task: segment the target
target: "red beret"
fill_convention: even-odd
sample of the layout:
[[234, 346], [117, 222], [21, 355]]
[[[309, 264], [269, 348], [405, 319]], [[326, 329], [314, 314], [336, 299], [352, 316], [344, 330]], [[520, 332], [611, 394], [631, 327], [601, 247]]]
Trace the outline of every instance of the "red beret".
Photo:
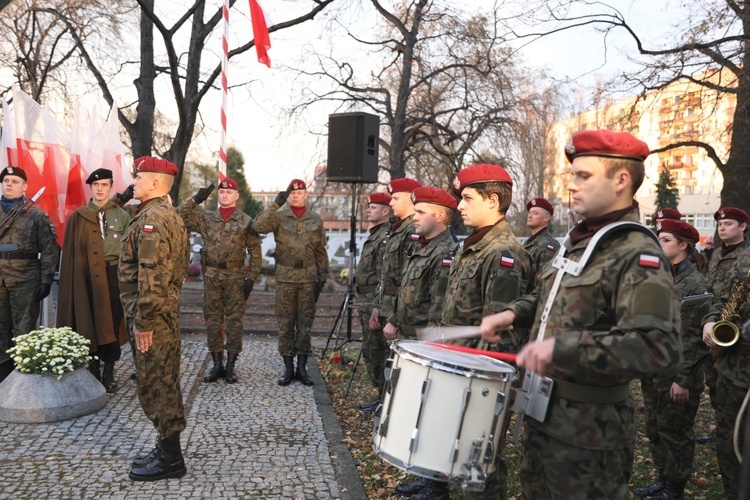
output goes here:
[[513, 184], [512, 179], [508, 173], [503, 167], [489, 164], [470, 165], [459, 171], [453, 182], [453, 191], [459, 197], [461, 192], [466, 186], [477, 183], [494, 182], [503, 182], [508, 183], [511, 187]]
[[674, 220], [681, 220], [682, 214], [675, 208], [663, 208], [665, 209], [660, 209], [655, 212], [652, 216], [652, 220], [656, 221], [657, 220], [669, 219]]
[[414, 204], [419, 203], [426, 203], [440, 205], [448, 208], [454, 211], [457, 207], [457, 200], [450, 194], [444, 190], [432, 187], [418, 187], [412, 193], [412, 201]]
[[554, 208], [550, 202], [543, 198], [533, 198], [526, 203], [526, 208], [528, 212], [532, 207], [536, 207], [541, 208], [547, 211], [552, 215], [554, 214]]
[[400, 178], [396, 179], [392, 179], [387, 188], [389, 195], [398, 192], [413, 192], [415, 188], [421, 187], [421, 184], [415, 180], [408, 178]]
[[176, 176], [178, 172], [178, 169], [176, 165], [168, 160], [149, 156], [144, 156], [136, 159], [134, 163], [134, 169], [136, 173], [141, 172], [163, 173]]
[[619, 158], [642, 161], [651, 153], [647, 144], [626, 132], [617, 132], [606, 130], [584, 130], [573, 135], [565, 147], [565, 155], [571, 163], [578, 156], [593, 156]]
[[656, 230], [657, 234], [664, 232], [675, 234], [693, 242], [694, 244], [698, 242], [700, 238], [698, 231], [693, 226], [686, 222], [680, 220], [668, 219], [660, 220], [656, 225]]
[[238, 190], [238, 186], [235, 180], [232, 179], [228, 177], [225, 177], [219, 184], [219, 189], [225, 189]]
[[377, 204], [389, 206], [392, 197], [386, 193], [380, 192], [369, 194], [368, 199], [368, 204]]
[[750, 217], [747, 212], [741, 209], [732, 207], [725, 207], [715, 212], [714, 217], [715, 220], [720, 221], [718, 220], [731, 219], [736, 220], [741, 223], [745, 223], [750, 222]]
[[17, 176], [21, 178], [25, 181], [27, 181], [27, 176], [24, 170], [18, 167], [12, 166], [9, 165], [0, 172], [0, 183], [6, 175], [12, 175]]
[[293, 190], [305, 190], [307, 189], [306, 184], [303, 180], [297, 179], [293, 179], [290, 183], [288, 187], [288, 189]]

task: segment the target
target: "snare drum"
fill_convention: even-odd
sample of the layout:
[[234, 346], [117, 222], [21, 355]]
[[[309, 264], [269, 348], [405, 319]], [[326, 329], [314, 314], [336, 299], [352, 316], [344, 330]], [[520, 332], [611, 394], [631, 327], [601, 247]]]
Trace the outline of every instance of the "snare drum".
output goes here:
[[443, 481], [455, 481], [468, 490], [483, 490], [487, 475], [494, 471], [494, 460], [508, 409], [511, 386], [517, 375], [516, 369], [509, 364], [483, 356], [452, 351], [414, 341], [401, 340], [390, 345], [393, 353], [386, 366], [386, 386], [379, 414], [376, 418], [372, 444], [377, 455], [398, 468], [423, 477]]

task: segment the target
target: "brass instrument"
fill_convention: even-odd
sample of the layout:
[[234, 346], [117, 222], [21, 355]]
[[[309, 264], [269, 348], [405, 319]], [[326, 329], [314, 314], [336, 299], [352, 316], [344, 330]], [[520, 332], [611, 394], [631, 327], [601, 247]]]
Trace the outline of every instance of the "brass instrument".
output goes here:
[[746, 276], [738, 280], [733, 286], [729, 296], [722, 311], [720, 321], [715, 323], [711, 331], [711, 339], [718, 347], [712, 350], [712, 356], [716, 357], [720, 354], [722, 350], [735, 344], [740, 339], [740, 330], [734, 321], [740, 321], [739, 311], [746, 302], [750, 291], [750, 271]]

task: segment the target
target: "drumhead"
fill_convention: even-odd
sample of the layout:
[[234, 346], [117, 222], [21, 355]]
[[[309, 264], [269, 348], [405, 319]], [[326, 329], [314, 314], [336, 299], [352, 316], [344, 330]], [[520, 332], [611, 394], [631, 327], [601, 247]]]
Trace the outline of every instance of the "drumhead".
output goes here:
[[465, 353], [442, 348], [438, 346], [430, 345], [421, 342], [409, 340], [400, 340], [392, 343], [391, 348], [401, 356], [406, 357], [420, 364], [432, 366], [437, 369], [444, 368], [448, 371], [455, 372], [457, 368], [466, 371], [491, 375], [514, 374], [517, 370], [512, 366], [502, 361], [484, 356]]

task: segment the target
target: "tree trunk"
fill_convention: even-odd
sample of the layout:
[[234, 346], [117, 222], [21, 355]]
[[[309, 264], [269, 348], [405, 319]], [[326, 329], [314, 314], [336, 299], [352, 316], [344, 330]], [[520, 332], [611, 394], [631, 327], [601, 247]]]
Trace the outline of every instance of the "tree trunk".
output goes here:
[[[155, 108], [154, 81], [156, 76], [154, 58], [153, 22], [141, 11], [140, 27], [141, 57], [139, 77], [134, 81], [138, 96], [138, 104], [136, 110], [136, 119], [132, 128], [128, 130], [131, 140], [134, 159], [143, 156], [150, 156], [152, 152]], [[145, 0], [149, 8], [153, 10], [154, 0]]]

